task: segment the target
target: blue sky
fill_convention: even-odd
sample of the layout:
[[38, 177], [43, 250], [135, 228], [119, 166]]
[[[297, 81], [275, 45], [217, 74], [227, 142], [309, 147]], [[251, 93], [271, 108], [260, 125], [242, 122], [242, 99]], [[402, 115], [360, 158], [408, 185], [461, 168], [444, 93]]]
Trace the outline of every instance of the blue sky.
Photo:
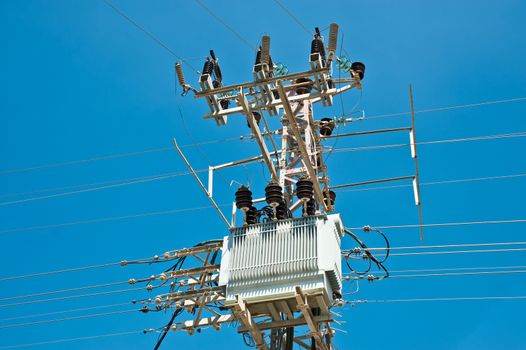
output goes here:
[[[0, 88], [0, 171], [16, 169], [171, 146], [172, 136], [182, 144], [247, 135], [248, 131], [242, 117], [233, 117], [226, 128], [201, 118], [206, 111], [205, 102], [176, 94], [173, 68], [175, 58], [100, 1], [1, 1], [0, 6], [2, 84]], [[344, 47], [353, 60], [363, 61], [367, 66], [362, 99], [355, 90], [343, 96], [345, 111], [350, 112], [358, 100], [367, 117], [407, 111], [409, 107], [408, 85], [413, 84], [416, 110], [526, 96], [525, 2], [519, 1], [340, 1], [327, 3], [289, 0], [283, 2], [309, 29], [338, 23], [344, 34]], [[3, 232], [12, 229], [209, 205], [195, 181], [187, 176], [54, 198], [0, 206], [1, 276], [10, 276], [149, 256], [227, 234], [226, 229], [213, 210], [205, 210], [19, 232]], [[348, 333], [338, 333], [336, 344], [340, 349], [352, 348], [437, 349], [526, 349], [526, 340], [522, 327], [525, 301], [426, 302], [359, 305], [342, 310], [346, 324], [338, 327]], [[251, 80], [254, 52], [193, 1], [115, 1], [116, 5], [200, 70], [207, 51], [213, 48], [221, 61], [225, 84]], [[426, 186], [422, 188], [424, 220], [428, 223], [462, 221], [524, 219], [525, 177], [512, 179]], [[520, 138], [419, 146], [421, 181], [425, 182], [525, 173], [525, 140]], [[186, 170], [174, 150], [31, 171], [0, 174], [0, 195], [144, 176]], [[244, 1], [204, 2], [255, 47], [263, 34], [271, 35], [273, 59], [286, 64], [291, 72], [307, 69], [310, 36], [272, 1], [260, 4]], [[383, 299], [525, 295], [526, 281], [523, 274], [477, 276], [393, 279], [362, 286], [358, 299]], [[427, 141], [526, 131], [525, 101], [416, 115], [418, 140]], [[133, 331], [164, 325], [169, 315], [145, 315], [138, 313], [20, 328], [0, 329], [0, 346], [119, 332]], [[347, 226], [410, 224], [418, 222], [410, 188], [338, 193], [337, 206]], [[334, 184], [410, 174], [414, 169], [407, 148], [333, 154], [328, 162]], [[425, 242], [420, 243], [417, 229], [385, 229], [393, 246], [522, 241], [525, 233], [525, 224], [436, 228], [425, 229]], [[2, 283], [0, 298], [149, 276], [155, 269], [126, 268], [98, 270]], [[522, 265], [524, 252], [412, 257], [394, 257], [386, 264], [391, 270]], [[257, 145], [247, 141], [232, 141], [185, 150], [195, 169], [257, 154]], [[218, 333], [207, 329], [202, 335], [169, 334], [164, 348], [193, 348], [240, 349], [246, 347], [232, 328]], [[129, 293], [3, 309], [1, 318], [129, 301], [145, 293]], [[140, 334], [38, 347], [44, 349], [151, 348], [156, 336]], [[235, 188], [228, 185], [231, 178], [242, 183], [251, 178], [257, 191], [267, 181], [259, 165], [226, 173], [217, 178], [218, 203], [231, 202]], [[407, 136], [398, 134], [340, 140], [336, 147], [355, 147], [407, 142]], [[347, 125], [345, 132], [409, 125], [408, 116], [367, 120]], [[316, 108], [316, 117], [340, 115], [339, 102], [331, 109]], [[36, 195], [0, 197], [2, 203]], [[193, 136], [184, 131], [178, 105]], [[186, 68], [187, 80], [196, 85], [196, 77]], [[366, 236], [371, 245], [380, 244]], [[346, 240], [345, 248], [355, 246]]]

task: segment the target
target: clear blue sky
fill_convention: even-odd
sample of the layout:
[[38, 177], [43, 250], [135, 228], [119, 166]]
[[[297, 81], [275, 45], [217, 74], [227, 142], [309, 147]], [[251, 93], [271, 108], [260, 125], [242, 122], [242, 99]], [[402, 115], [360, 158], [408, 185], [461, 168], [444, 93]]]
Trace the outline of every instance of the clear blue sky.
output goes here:
[[[173, 66], [176, 59], [100, 1], [1, 1], [0, 10], [2, 83], [0, 87], [0, 171], [170, 146], [171, 138], [176, 136], [181, 144], [247, 135], [246, 123], [236, 116], [227, 127], [217, 128], [212, 121], [201, 119], [207, 105], [190, 97], [176, 99]], [[360, 107], [370, 116], [409, 110], [408, 85], [413, 82], [416, 109], [421, 109], [526, 96], [525, 2], [517, 0], [499, 1], [288, 1], [283, 1], [309, 29], [338, 22], [344, 33], [344, 47], [354, 60], [363, 61], [367, 67]], [[12, 229], [209, 205], [193, 178], [183, 177], [4, 206], [0, 206], [1, 277], [150, 256], [228, 234], [214, 211], [206, 210], [18, 232], [3, 232]], [[526, 349], [524, 322], [526, 305], [524, 301], [426, 302], [358, 305], [341, 311], [346, 321], [336, 339], [337, 348], [402, 349]], [[255, 53], [193, 1], [115, 1], [116, 5], [200, 69], [209, 48], [219, 55], [226, 84], [250, 79]], [[526, 218], [524, 204], [526, 177], [422, 187], [425, 223]], [[419, 147], [422, 182], [526, 173], [523, 137]], [[0, 195], [186, 170], [174, 151], [168, 151], [26, 172], [0, 174]], [[273, 2], [204, 1], [207, 5], [255, 46], [263, 34], [271, 35], [273, 58], [295, 71], [307, 69], [310, 37]], [[422, 298], [526, 295], [526, 280], [523, 274], [479, 276], [393, 279], [362, 286], [358, 299]], [[425, 141], [526, 131], [526, 101], [417, 115], [418, 140]], [[0, 346], [161, 327], [169, 315], [145, 315], [138, 313], [21, 328], [0, 329]], [[418, 222], [410, 188], [338, 194], [337, 204], [347, 226], [405, 224]], [[407, 148], [334, 154], [329, 161], [333, 184], [410, 174], [413, 170]], [[156, 269], [118, 268], [1, 283], [0, 298], [147, 276]], [[394, 257], [386, 264], [391, 270], [410, 269], [523, 265], [525, 252], [512, 253], [414, 257]], [[443, 244], [521, 241], [525, 238], [525, 224], [425, 229], [425, 244]], [[169, 334], [164, 348], [245, 349], [244, 344], [232, 328], [219, 333], [207, 329], [202, 335]], [[2, 318], [82, 307], [125, 302], [145, 293], [129, 293], [1, 309]], [[149, 349], [155, 342], [155, 335], [135, 335], [37, 347], [44, 349]], [[240, 141], [201, 147], [213, 164], [257, 154], [257, 145]], [[228, 180], [263, 182], [260, 165], [230, 172], [217, 179], [218, 202], [225, 203], [234, 197]], [[408, 116], [368, 120], [346, 126], [345, 132], [408, 125]], [[339, 141], [337, 148], [407, 142], [406, 135], [381, 136]], [[418, 245], [418, 230], [385, 230], [394, 246]], [[186, 149], [192, 163], [198, 170], [210, 164], [198, 150]], [[344, 96], [345, 110], [350, 111], [360, 95], [354, 91]], [[176, 103], [180, 103], [186, 122], [193, 131], [193, 139], [183, 130]], [[317, 117], [342, 113], [339, 103], [331, 109], [316, 108]], [[58, 191], [0, 198], [2, 202], [62, 192]], [[186, 68], [187, 80], [196, 85], [196, 77]], [[344, 247], [355, 246], [347, 240]]]

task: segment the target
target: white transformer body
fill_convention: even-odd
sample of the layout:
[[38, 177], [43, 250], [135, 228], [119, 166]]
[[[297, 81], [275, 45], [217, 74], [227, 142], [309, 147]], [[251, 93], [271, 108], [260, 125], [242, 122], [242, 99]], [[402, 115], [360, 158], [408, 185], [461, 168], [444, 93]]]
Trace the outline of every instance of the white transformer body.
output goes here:
[[234, 304], [237, 296], [254, 305], [277, 301], [286, 301], [294, 298], [295, 287], [299, 286], [305, 294], [315, 294], [321, 296], [324, 303], [330, 305], [335, 295], [340, 295], [342, 286], [341, 253], [341, 238], [343, 234], [343, 225], [339, 214], [333, 214], [281, 220], [241, 227], [232, 228], [229, 235], [224, 240], [220, 271], [219, 284], [226, 287], [226, 295], [225, 306]]

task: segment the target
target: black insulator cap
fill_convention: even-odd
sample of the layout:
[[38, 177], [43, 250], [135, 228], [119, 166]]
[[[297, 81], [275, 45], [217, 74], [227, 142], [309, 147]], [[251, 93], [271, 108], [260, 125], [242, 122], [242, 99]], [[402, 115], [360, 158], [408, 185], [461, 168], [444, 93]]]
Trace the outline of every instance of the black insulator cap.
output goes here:
[[217, 88], [221, 87], [221, 84], [218, 80], [214, 80], [212, 83], [213, 88]]
[[327, 206], [334, 206], [335, 201], [336, 197], [336, 193], [334, 191], [330, 190], [329, 191], [329, 195], [327, 198], [327, 192], [324, 191], [323, 193], [324, 197], [324, 201]]
[[276, 217], [278, 220], [282, 220], [286, 218], [287, 216], [287, 208], [285, 204], [283, 203], [281, 203], [275, 208], [276, 212]]
[[205, 61], [202, 72], [202, 75], [207, 74], [211, 75], [214, 67], [214, 63], [212, 61], [208, 60], [206, 61]]
[[310, 93], [313, 88], [312, 80], [308, 78], [300, 78], [295, 81], [296, 84], [305, 83], [309, 83], [295, 88], [295, 91], [298, 95]]
[[253, 206], [251, 206], [246, 213], [246, 220], [245, 220], [248, 225], [252, 225], [257, 223], [257, 208]]
[[220, 104], [223, 110], [224, 109], [228, 109], [230, 102], [229, 100], [222, 100], [221, 99]]
[[244, 186], [240, 186], [236, 192], [235, 195], [236, 203], [236, 207], [241, 210], [246, 212], [247, 211], [251, 208], [252, 204], [252, 193], [248, 188]]
[[277, 207], [281, 204], [284, 203], [284, 199], [283, 195], [282, 188], [278, 183], [274, 182], [271, 182], [266, 186], [265, 191], [266, 202], [272, 207]]
[[316, 203], [314, 199], [312, 198], [305, 204], [306, 206], [306, 214], [310, 216], [315, 215], [316, 211]]
[[313, 187], [313, 182], [308, 179], [300, 179], [296, 184], [296, 194], [298, 198], [299, 199], [303, 201], [309, 201], [313, 196], [314, 192]]
[[361, 81], [364, 77], [365, 69], [365, 64], [364, 64], [360, 62], [353, 62], [351, 65], [351, 69], [359, 75]]
[[260, 63], [261, 65], [261, 49], [259, 48], [256, 54], [256, 57], [254, 66], [254, 70], [257, 72], [261, 70], [262, 69]]
[[[252, 114], [255, 120], [257, 125], [259, 125], [259, 123], [261, 119], [261, 114], [259, 112], [253, 111]], [[247, 124], [248, 128], [251, 128], [250, 123], [249, 124], [247, 120]]]
[[329, 118], [322, 118], [320, 122], [320, 133], [321, 135], [326, 137], [331, 135], [334, 128], [335, 128], [335, 124], [333, 119]]

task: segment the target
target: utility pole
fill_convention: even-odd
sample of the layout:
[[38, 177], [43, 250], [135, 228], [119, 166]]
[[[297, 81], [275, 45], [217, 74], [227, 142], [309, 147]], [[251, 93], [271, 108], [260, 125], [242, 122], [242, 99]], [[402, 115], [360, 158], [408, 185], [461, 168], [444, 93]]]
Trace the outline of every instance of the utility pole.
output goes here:
[[[339, 27], [333, 23], [329, 28], [327, 48], [319, 29], [315, 29], [308, 60], [309, 70], [291, 74], [283, 64], [273, 62], [270, 50], [270, 37], [263, 36], [253, 67], [253, 81], [224, 86], [220, 63], [213, 50], [205, 62], [196, 89], [187, 83], [180, 62], [175, 65], [177, 77], [185, 95], [192, 92], [197, 100], [204, 100], [210, 110], [203, 118], [213, 120], [219, 126], [227, 126], [229, 117], [243, 116], [259, 149], [259, 155], [209, 167], [208, 184], [203, 183], [174, 139], [174, 146], [229, 230], [223, 241], [204, 242], [194, 247], [166, 253], [163, 260], [179, 259], [170, 272], [152, 277], [151, 281], [170, 281], [170, 291], [154, 298], [152, 310], [175, 309], [173, 320], [161, 330], [187, 331], [190, 335], [208, 326], [220, 330], [222, 324], [238, 321], [238, 330], [247, 344], [262, 350], [292, 350], [294, 344], [306, 349], [331, 350], [335, 333], [332, 327], [335, 315], [331, 310], [334, 306], [343, 305], [341, 241], [346, 232], [365, 248], [360, 239], [344, 227], [340, 214], [336, 212], [336, 189], [373, 183], [411, 179], [415, 185], [415, 201], [420, 205], [417, 170], [415, 175], [339, 185], [331, 185], [327, 166], [323, 156], [332, 151], [323, 142], [336, 137], [347, 137], [378, 133], [408, 131], [414, 141], [414, 121], [411, 127], [376, 130], [368, 132], [333, 135], [333, 130], [355, 120], [344, 117], [315, 119], [313, 105], [332, 106], [334, 97], [352, 89], [361, 89], [366, 65], [336, 55]], [[252, 189], [243, 185], [236, 191], [230, 222], [213, 198], [214, 175], [217, 171], [262, 161], [270, 173], [264, 196], [255, 199]], [[181, 259], [192, 256], [199, 260], [196, 266], [183, 269]], [[180, 322], [174, 319], [183, 309], [192, 314], [192, 319]], [[342, 78], [332, 77], [333, 65], [349, 75]], [[279, 127], [272, 129], [270, 119], [278, 119]], [[387, 271], [372, 255], [364, 256], [370, 259]], [[412, 151], [416, 159], [416, 142], [411, 142]], [[217, 263], [219, 251], [222, 259]]]

